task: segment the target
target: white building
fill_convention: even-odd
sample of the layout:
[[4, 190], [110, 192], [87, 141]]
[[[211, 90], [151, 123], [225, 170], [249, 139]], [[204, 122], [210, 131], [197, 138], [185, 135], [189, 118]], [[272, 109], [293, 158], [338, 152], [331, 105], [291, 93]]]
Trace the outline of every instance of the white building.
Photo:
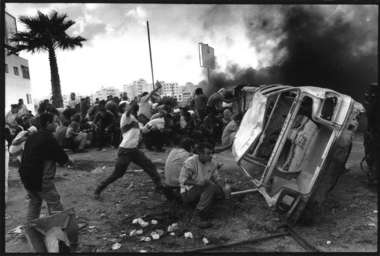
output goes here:
[[181, 93], [180, 92], [179, 88], [178, 83], [167, 83], [162, 81], [161, 83], [162, 85], [162, 95], [165, 96], [174, 97]]
[[134, 98], [138, 95], [136, 86], [133, 84], [126, 84], [128, 85], [123, 85], [123, 91], [126, 92], [129, 99], [133, 99]]
[[5, 33], [4, 42], [6, 50], [5, 55], [5, 111], [8, 112], [11, 104], [17, 104], [19, 99], [23, 99], [24, 103], [33, 113], [35, 112], [33, 102], [31, 91], [31, 86], [29, 70], [29, 65], [28, 60], [17, 55], [9, 55], [7, 50], [15, 46], [15, 44], [9, 41], [9, 40], [14, 33], [17, 32], [16, 20], [13, 16], [6, 12], [5, 13]]
[[152, 91], [152, 85], [146, 82], [147, 81], [143, 79], [139, 79], [139, 80], [132, 82], [132, 84], [129, 84], [123, 85], [123, 89], [125, 93], [126, 92], [128, 96], [128, 98], [132, 99], [137, 96], [143, 93], [144, 92], [148, 92]]
[[186, 85], [181, 88], [182, 90], [181, 95], [182, 93], [182, 101], [186, 103], [188, 103], [188, 100], [189, 102], [191, 98], [194, 93], [195, 89], [198, 87], [191, 83], [186, 83]]
[[119, 97], [120, 95], [120, 90], [116, 88], [112, 87], [101, 87], [101, 89], [97, 91], [96, 91], [94, 95], [92, 95], [92, 99], [94, 102], [97, 97], [100, 100], [106, 100], [109, 95], [115, 96]]

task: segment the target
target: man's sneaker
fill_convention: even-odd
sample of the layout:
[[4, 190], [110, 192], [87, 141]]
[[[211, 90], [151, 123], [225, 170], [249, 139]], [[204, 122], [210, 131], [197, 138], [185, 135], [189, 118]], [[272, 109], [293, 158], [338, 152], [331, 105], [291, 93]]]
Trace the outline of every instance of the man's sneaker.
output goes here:
[[197, 226], [202, 229], [206, 229], [212, 227], [212, 223], [208, 221], [204, 220], [204, 218], [202, 218], [200, 213], [197, 210], [193, 215], [191, 220], [190, 223]]

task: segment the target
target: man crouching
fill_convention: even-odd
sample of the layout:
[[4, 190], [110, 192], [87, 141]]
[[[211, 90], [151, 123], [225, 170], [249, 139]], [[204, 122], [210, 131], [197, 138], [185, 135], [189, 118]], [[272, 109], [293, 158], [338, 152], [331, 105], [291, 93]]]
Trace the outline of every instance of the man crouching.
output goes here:
[[213, 158], [213, 147], [207, 143], [201, 143], [198, 147], [198, 154], [191, 156], [185, 161], [180, 173], [179, 180], [181, 188], [181, 196], [184, 203], [197, 203], [191, 222], [201, 228], [207, 228], [211, 226], [211, 223], [205, 220], [205, 216], [215, 198], [224, 198], [223, 186], [223, 182], [220, 177], [218, 171], [222, 165], [216, 162]]

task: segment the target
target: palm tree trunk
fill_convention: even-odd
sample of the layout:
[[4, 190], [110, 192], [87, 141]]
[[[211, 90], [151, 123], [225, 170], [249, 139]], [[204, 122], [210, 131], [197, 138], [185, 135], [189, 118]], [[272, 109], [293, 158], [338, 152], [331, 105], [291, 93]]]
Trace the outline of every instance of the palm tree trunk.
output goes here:
[[55, 51], [53, 47], [49, 47], [49, 58], [51, 77], [52, 95], [52, 99], [54, 107], [58, 108], [63, 107], [63, 102], [62, 98], [60, 81], [58, 69], [56, 56]]

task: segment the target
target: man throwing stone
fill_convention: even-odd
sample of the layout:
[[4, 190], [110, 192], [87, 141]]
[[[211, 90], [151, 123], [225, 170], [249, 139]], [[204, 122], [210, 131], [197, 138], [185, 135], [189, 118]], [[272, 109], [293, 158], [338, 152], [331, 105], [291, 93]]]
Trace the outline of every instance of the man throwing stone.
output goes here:
[[110, 184], [119, 178], [123, 176], [129, 165], [131, 161], [142, 167], [145, 172], [150, 176], [154, 183], [156, 187], [156, 192], [163, 192], [163, 186], [159, 175], [155, 166], [150, 159], [147, 158], [144, 153], [137, 148], [139, 143], [140, 137], [140, 131], [137, 119], [131, 112], [133, 109], [131, 105], [127, 105], [126, 111], [122, 116], [120, 122], [120, 127], [122, 134], [123, 139], [119, 146], [118, 157], [113, 173], [96, 188], [94, 195], [95, 199], [100, 199], [100, 193]]

